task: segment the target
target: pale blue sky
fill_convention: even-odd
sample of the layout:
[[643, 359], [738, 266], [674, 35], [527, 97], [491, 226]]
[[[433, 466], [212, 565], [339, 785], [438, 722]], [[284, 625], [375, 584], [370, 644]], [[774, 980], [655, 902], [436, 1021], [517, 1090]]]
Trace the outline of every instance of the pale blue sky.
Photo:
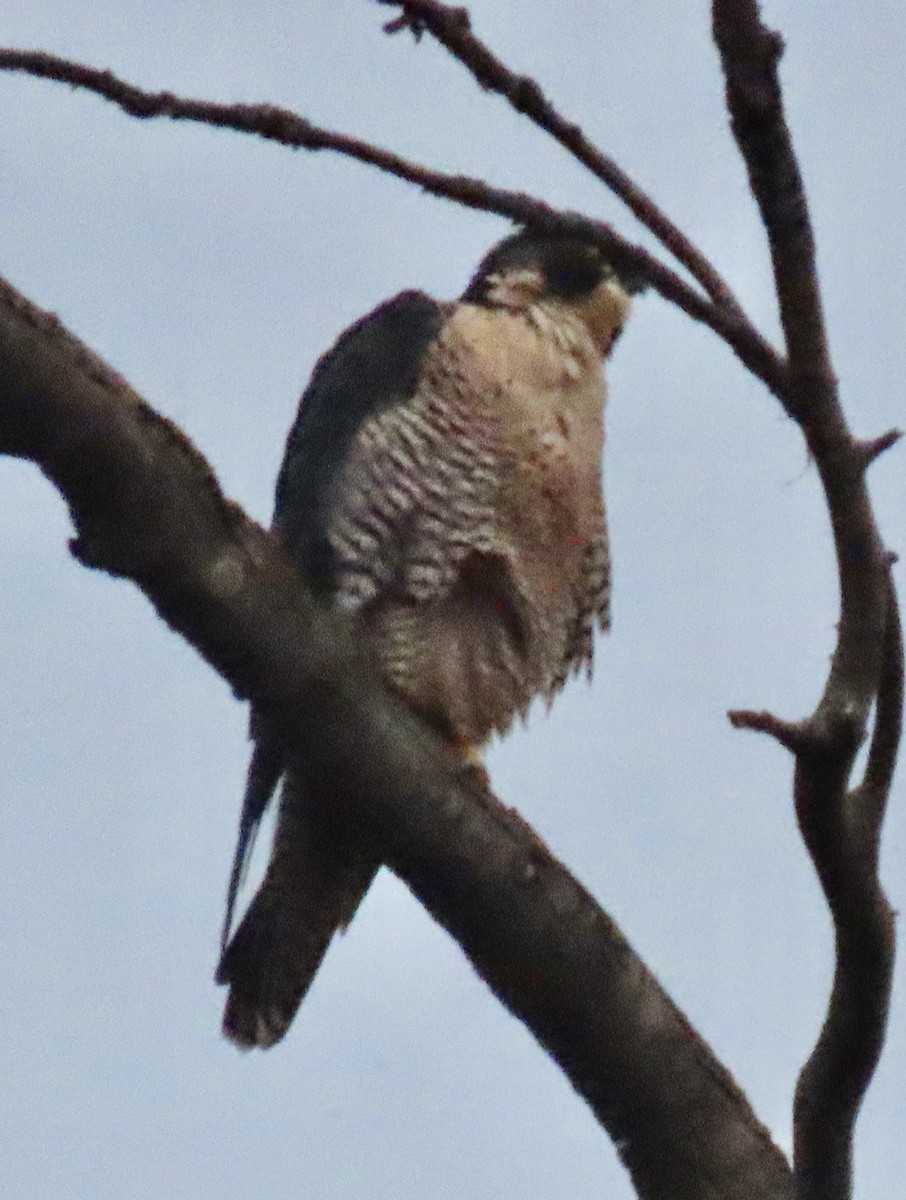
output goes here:
[[[80, 569], [66, 556], [67, 518], [60, 500], [32, 467], [0, 462], [0, 938], [4, 967], [0, 981], [0, 1150], [6, 1194], [19, 1200], [196, 1200], [200, 1197], [529, 1200], [632, 1195], [610, 1143], [522, 1028], [501, 1010], [451, 943], [394, 879], [383, 877], [326, 966], [286, 1041], [269, 1053], [242, 1056], [218, 1036], [222, 994], [211, 982], [246, 757], [245, 714], [219, 679], [159, 623], [137, 590]], [[832, 548], [815, 475], [795, 429], [712, 335], [653, 297], [643, 298], [612, 363], [606, 479], [615, 553], [614, 631], [599, 647], [594, 686], [575, 683], [553, 709], [490, 754], [498, 794], [518, 806], [614, 916], [786, 1145], [794, 1079], [821, 1023], [832, 964], [829, 922], [791, 816], [789, 759], [770, 741], [729, 729], [728, 707], [768, 707], [794, 719], [810, 710], [822, 686], [837, 613]], [[199, 443], [230, 494], [264, 522], [286, 431], [314, 360], [353, 318], [405, 286], [455, 296], [505, 223], [440, 203], [357, 165], [199, 128], [132, 121], [98, 100], [49, 83], [0, 74], [0, 271], [80, 335]], [[5, 0], [0, 44], [45, 48], [114, 70], [140, 84], [222, 100], [273, 101], [453, 170], [467, 170], [638, 230], [591, 178], [433, 47], [380, 35], [387, 11], [359, 0], [256, 4], [121, 0]], [[475, 0], [474, 24], [510, 63], [528, 72], [651, 192], [714, 260], [768, 333], [776, 331], [767, 255], [721, 107], [722, 89], [706, 4]], [[771, 0], [765, 14], [789, 39], [783, 72], [791, 121], [812, 204], [837, 372], [855, 432], [869, 437], [905, 420], [900, 385], [905, 278], [902, 213], [905, 14], [898, 4], [814, 6]], [[898, 1196], [906, 1173], [906, 971], [900, 967], [887, 1052], [859, 1123], [856, 1197]], [[906, 550], [903, 450], [894, 450], [871, 475], [880, 522], [893, 549]], [[906, 797], [899, 781], [886, 831], [882, 870], [895, 907], [906, 904]]]

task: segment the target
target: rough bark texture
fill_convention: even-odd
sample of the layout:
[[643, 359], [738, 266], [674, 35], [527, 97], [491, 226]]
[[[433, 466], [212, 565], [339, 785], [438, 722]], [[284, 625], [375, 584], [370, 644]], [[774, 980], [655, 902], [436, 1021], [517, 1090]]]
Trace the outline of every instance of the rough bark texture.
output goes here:
[[794, 1195], [788, 1167], [734, 1082], [663, 991], [612, 922], [518, 816], [495, 801], [479, 776], [452, 763], [429, 730], [385, 694], [340, 617], [319, 609], [269, 536], [224, 499], [207, 465], [191, 444], [55, 323], [5, 286], [0, 291], [0, 452], [32, 459], [64, 494], [79, 534], [73, 549], [85, 563], [134, 580], [165, 619], [225, 677], [239, 696], [252, 698], [283, 739], [295, 768], [314, 777], [369, 852], [392, 868], [458, 941], [482, 978], [554, 1056], [615, 1141], [641, 1196], [659, 1200], [702, 1200], [706, 1197], [776, 1200]]
[[[824, 322], [813, 235], [804, 188], [785, 118], [777, 68], [783, 45], [779, 35], [763, 26], [756, 0], [714, 0], [713, 27], [725, 75], [728, 113], [768, 237], [788, 358], [787, 412], [799, 423], [819, 471], [834, 533], [841, 597], [838, 638], [824, 692], [813, 715], [803, 721], [787, 722], [767, 714], [733, 713], [735, 724], [770, 732], [796, 755], [794, 797], [799, 827], [830, 907], [835, 929], [836, 971], [827, 1016], [817, 1045], [798, 1081], [794, 1114], [794, 1162], [798, 1193], [805, 1200], [848, 1200], [852, 1193], [852, 1150], [855, 1120], [883, 1046], [888, 1017], [895, 942], [893, 914], [878, 879], [879, 839], [902, 723], [903, 658], [897, 602], [890, 573], [891, 557], [884, 549], [872, 512], [864, 475], [875, 456], [897, 439], [894, 432], [864, 445], [851, 436], [842, 410]], [[875, 704], [875, 728], [868, 765], [863, 782], [850, 789], [849, 780]]]
[[[768, 236], [786, 352], [774, 350], [747, 318], [718, 272], [622, 171], [551, 105], [535, 82], [511, 72], [472, 32], [467, 13], [435, 0], [394, 0], [402, 14], [387, 27], [430, 33], [470, 70], [480, 84], [506, 97], [622, 198], [691, 274], [698, 288], [607, 226], [470, 178], [444, 174], [272, 106], [222, 105], [143, 91], [109, 74], [38, 52], [0, 50], [0, 69], [20, 70], [95, 91], [138, 118], [160, 116], [230, 127], [288, 145], [343, 153], [451, 200], [545, 228], [566, 227], [590, 237], [669, 300], [718, 333], [799, 424], [822, 481], [836, 546], [841, 596], [839, 635], [824, 693], [813, 715], [796, 721], [749, 710], [730, 714], [736, 726], [768, 732], [796, 756], [794, 797], [800, 828], [834, 917], [837, 969], [824, 1030], [798, 1082], [795, 1111], [795, 1178], [733, 1083], [605, 915], [525, 825], [441, 754], [431, 733], [385, 695], [342, 619], [320, 610], [266, 533], [223, 499], [212, 473], [193, 447], [52, 320], [5, 287], [0, 294], [0, 451], [35, 460], [68, 500], [79, 536], [73, 548], [83, 562], [135, 580], [165, 619], [268, 717], [299, 771], [312, 773], [371, 857], [389, 863], [461, 945], [487, 983], [551, 1052], [612, 1135], [642, 1197], [848, 1200], [855, 1119], [885, 1039], [894, 948], [893, 916], [877, 877], [880, 833], [902, 725], [903, 651], [890, 563], [871, 510], [864, 477], [871, 462], [897, 439], [896, 430], [861, 443], [846, 428], [828, 346], [808, 206], [785, 118], [777, 71], [783, 41], [762, 25], [757, 0], [712, 0], [713, 30], [724, 71], [729, 117]], [[873, 711], [874, 725], [867, 768], [860, 783], [849, 781]]]

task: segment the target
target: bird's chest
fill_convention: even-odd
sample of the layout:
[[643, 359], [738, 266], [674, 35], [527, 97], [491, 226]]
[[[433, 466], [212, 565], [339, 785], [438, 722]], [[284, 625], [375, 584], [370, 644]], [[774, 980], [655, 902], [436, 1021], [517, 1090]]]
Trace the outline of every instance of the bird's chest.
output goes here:
[[523, 519], [542, 521], [558, 533], [586, 536], [592, 532], [600, 506], [600, 471], [604, 437], [603, 416], [605, 386], [599, 357], [584, 331], [569, 323], [559, 325], [552, 319], [464, 306], [454, 315], [447, 332], [447, 350], [489, 429], [501, 473], [501, 485], [513, 504], [528, 509]]

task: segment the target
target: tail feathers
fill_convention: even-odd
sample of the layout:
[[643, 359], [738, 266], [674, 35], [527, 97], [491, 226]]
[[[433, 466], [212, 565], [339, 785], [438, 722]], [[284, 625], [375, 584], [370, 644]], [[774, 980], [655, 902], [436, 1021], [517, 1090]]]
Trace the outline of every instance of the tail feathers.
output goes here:
[[287, 912], [275, 897], [259, 894], [221, 958], [216, 977], [218, 983], [230, 985], [223, 1020], [223, 1034], [243, 1049], [270, 1047], [284, 1036], [313, 980], [338, 925], [306, 921], [302, 914]]
[[282, 805], [271, 859], [264, 881], [222, 957], [215, 976], [218, 983], [230, 985], [223, 1020], [223, 1034], [242, 1048], [270, 1047], [284, 1036], [313, 980], [334, 934], [350, 922], [376, 873], [376, 865], [351, 853], [348, 844], [313, 826], [288, 805]]
[[[229, 884], [225, 918], [221, 939], [221, 952], [226, 946], [232, 925], [234, 909], [239, 890], [250, 859], [258, 827], [271, 799], [283, 770], [282, 756], [275, 752], [264, 735], [259, 732], [250, 763], [240, 820], [239, 830]], [[254, 735], [263, 723], [252, 714], [252, 731]]]

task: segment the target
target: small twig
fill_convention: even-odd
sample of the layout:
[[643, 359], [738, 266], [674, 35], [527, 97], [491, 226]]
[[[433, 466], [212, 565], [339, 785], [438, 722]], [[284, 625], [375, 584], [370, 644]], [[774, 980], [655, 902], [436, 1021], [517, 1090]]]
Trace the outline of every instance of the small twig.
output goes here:
[[786, 721], [766, 711], [742, 710], [730, 710], [727, 715], [731, 724], [735, 729], [761, 732], [769, 735], [795, 755], [803, 754], [814, 743], [814, 734], [808, 722], [792, 722]]
[[636, 217], [692, 275], [716, 303], [745, 320], [743, 310], [728, 285], [705, 256], [618, 164], [588, 139], [579, 125], [566, 119], [550, 102], [534, 79], [511, 71], [472, 30], [468, 10], [435, 0], [377, 0], [381, 4], [403, 8], [403, 15], [385, 25], [385, 32], [394, 33], [408, 27], [418, 36], [426, 30], [469, 70], [481, 86], [502, 96], [518, 111], [552, 136], [625, 204]]
[[0, 70], [14, 70], [67, 83], [102, 96], [135, 117], [146, 119], [157, 117], [192, 121], [254, 135], [291, 147], [337, 152], [409, 182], [429, 193], [481, 211], [492, 212], [518, 223], [551, 229], [569, 229], [600, 244], [618, 267], [622, 264], [647, 281], [660, 294], [696, 320], [708, 326], [730, 346], [742, 362], [782, 401], [789, 388], [783, 360], [751, 324], [730, 308], [702, 296], [681, 277], [642, 248], [623, 239], [607, 225], [568, 211], [558, 210], [524, 193], [492, 187], [476, 178], [436, 171], [355, 137], [318, 127], [296, 113], [272, 105], [222, 104], [179, 97], [170, 92], [146, 92], [112, 74], [37, 51], [0, 49]]
[[855, 441], [858, 452], [862, 457], [867, 467], [897, 443], [903, 435], [901, 430], [894, 428], [873, 439]]

